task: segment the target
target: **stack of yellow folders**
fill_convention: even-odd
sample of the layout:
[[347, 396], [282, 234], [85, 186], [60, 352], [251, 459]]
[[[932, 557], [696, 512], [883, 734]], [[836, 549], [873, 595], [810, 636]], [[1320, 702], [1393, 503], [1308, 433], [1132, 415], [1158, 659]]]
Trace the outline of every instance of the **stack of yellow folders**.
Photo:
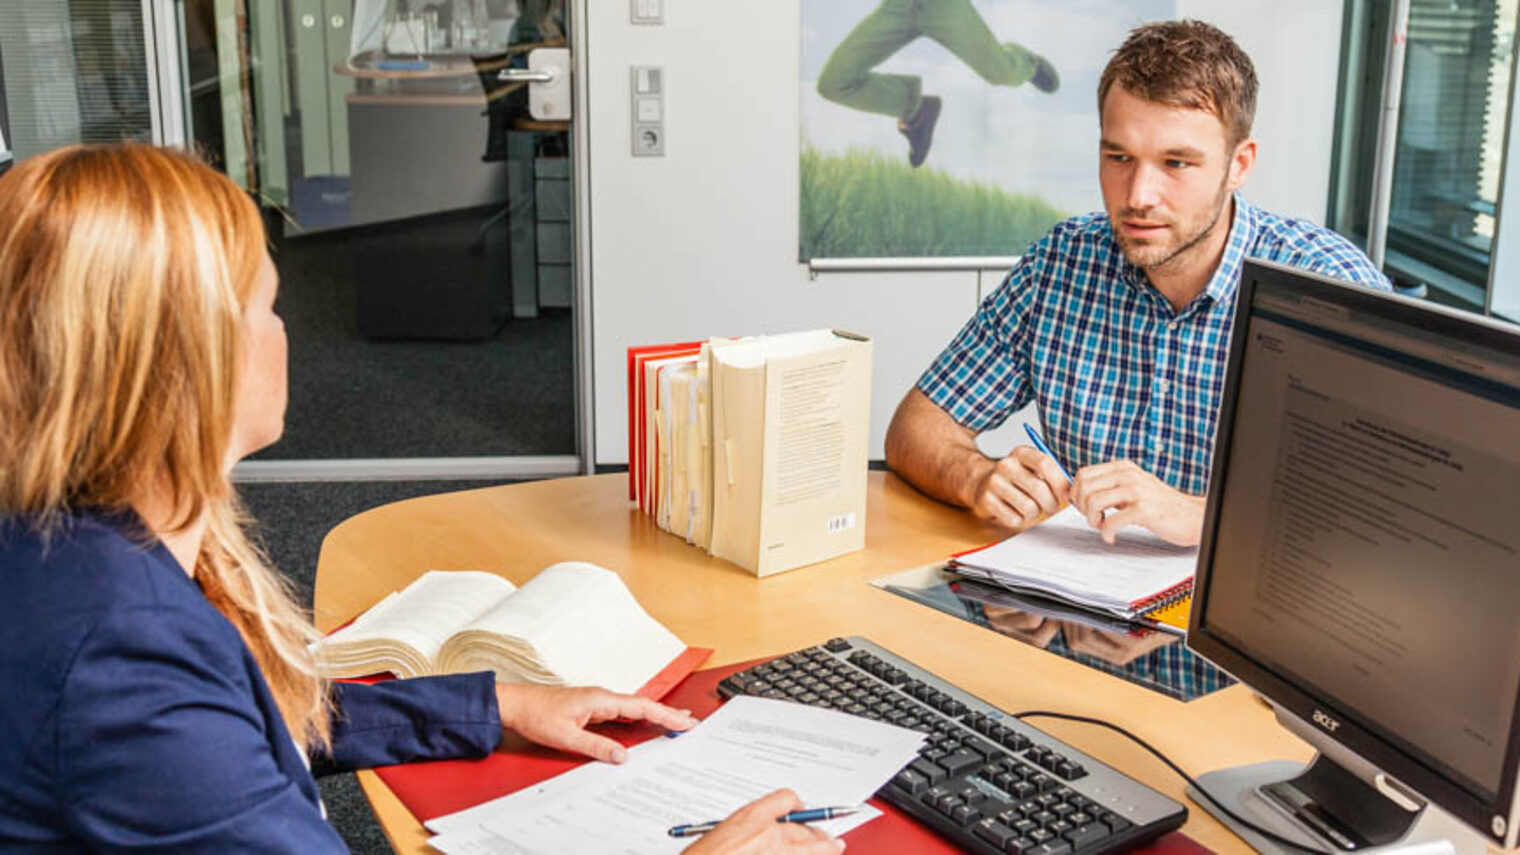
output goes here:
[[629, 348], [628, 357], [629, 403], [629, 495], [661, 528], [763, 577], [860, 549], [864, 544], [865, 487], [870, 404], [871, 341], [833, 329], [788, 334]]

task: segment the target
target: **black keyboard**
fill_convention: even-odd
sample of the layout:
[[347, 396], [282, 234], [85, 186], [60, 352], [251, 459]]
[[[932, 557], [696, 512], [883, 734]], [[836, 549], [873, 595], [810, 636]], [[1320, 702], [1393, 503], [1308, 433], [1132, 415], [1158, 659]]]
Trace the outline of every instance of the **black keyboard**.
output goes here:
[[741, 694], [782, 699], [829, 708], [917, 730], [928, 736], [919, 756], [876, 795], [969, 852], [1023, 855], [1090, 855], [1120, 851], [1148, 841], [1183, 825], [1188, 808], [861, 637], [848, 637], [784, 656], [727, 677], [718, 687], [725, 699]]

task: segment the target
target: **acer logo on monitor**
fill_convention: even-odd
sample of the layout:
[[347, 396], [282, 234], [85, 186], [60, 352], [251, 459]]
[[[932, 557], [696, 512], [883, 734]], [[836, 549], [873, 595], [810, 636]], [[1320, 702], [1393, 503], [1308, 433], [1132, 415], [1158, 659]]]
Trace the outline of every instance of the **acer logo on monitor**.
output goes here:
[[1329, 732], [1334, 732], [1339, 728], [1340, 724], [1338, 721], [1322, 711], [1316, 709], [1313, 714], [1313, 721], [1320, 726]]

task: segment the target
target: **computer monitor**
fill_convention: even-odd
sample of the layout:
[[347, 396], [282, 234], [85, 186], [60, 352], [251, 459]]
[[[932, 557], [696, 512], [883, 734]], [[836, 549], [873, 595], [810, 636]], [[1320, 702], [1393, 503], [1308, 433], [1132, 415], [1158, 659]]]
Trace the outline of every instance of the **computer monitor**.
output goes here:
[[[1276, 265], [1247, 262], [1238, 294], [1188, 644], [1270, 700], [1281, 720], [1320, 752], [1311, 765], [1276, 763], [1218, 771], [1201, 778], [1202, 787], [1252, 819], [1323, 851], [1351, 851], [1386, 845], [1449, 841], [1458, 852], [1515, 847], [1520, 680], [1520, 334], [1501, 324], [1418, 301], [1373, 292]], [[1245, 835], [1260, 850], [1278, 848], [1260, 836]]]

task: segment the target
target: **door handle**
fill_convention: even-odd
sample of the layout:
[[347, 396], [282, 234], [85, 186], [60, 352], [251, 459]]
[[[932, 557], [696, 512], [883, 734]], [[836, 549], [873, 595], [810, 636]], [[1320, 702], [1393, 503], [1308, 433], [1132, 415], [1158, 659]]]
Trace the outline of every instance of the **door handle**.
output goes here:
[[499, 82], [544, 83], [553, 83], [558, 77], [557, 70], [553, 68], [541, 68], [531, 69], [510, 68], [500, 70], [496, 76]]
[[527, 68], [505, 68], [496, 72], [496, 80], [503, 83], [528, 83], [528, 111], [533, 120], [563, 122], [571, 119], [573, 97], [571, 56], [569, 48], [533, 48], [527, 55]]

